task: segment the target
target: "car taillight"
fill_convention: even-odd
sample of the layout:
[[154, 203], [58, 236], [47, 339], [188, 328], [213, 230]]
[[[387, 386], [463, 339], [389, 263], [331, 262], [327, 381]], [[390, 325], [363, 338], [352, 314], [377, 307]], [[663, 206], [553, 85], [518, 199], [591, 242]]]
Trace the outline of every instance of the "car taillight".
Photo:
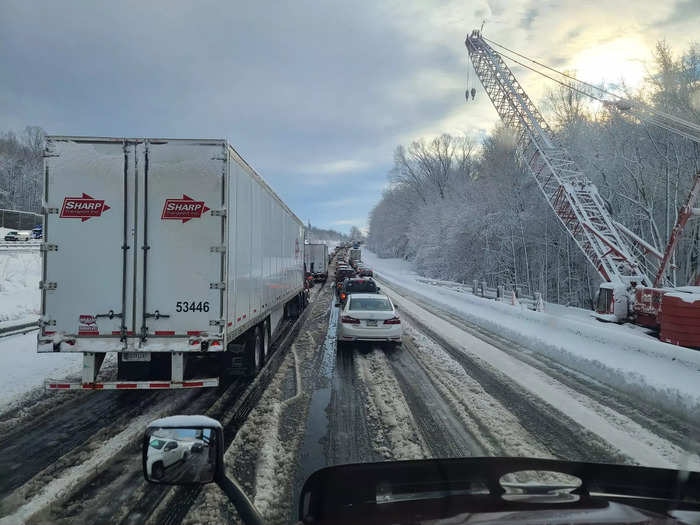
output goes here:
[[360, 320], [358, 319], [353, 318], [349, 316], [342, 316], [341, 318], [341, 322], [345, 324], [360, 324]]
[[392, 318], [391, 318], [384, 321], [384, 324], [401, 324], [400, 318], [397, 316]]

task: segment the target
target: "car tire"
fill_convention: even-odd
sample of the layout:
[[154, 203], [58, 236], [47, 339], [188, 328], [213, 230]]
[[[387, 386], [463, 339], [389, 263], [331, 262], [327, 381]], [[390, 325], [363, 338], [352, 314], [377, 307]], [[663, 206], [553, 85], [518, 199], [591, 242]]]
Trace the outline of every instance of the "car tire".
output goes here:
[[162, 462], [157, 462], [152, 465], [151, 472], [151, 477], [156, 480], [159, 480], [163, 478], [165, 471], [164, 473], [164, 468]]

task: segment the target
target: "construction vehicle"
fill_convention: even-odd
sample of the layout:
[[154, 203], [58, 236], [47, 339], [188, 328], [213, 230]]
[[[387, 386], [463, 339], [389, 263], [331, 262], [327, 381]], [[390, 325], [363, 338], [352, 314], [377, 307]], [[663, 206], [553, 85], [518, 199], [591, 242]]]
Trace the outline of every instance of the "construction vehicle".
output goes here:
[[[700, 214], [700, 209], [694, 207], [700, 190], [700, 172], [696, 178], [686, 202], [679, 212], [676, 224], [663, 254], [611, 216], [596, 187], [584, 174], [558, 139], [505, 62], [504, 57], [524, 65], [490, 46], [479, 30], [474, 30], [466, 39], [465, 44], [474, 69], [504, 125], [514, 132], [517, 158], [528, 168], [555, 214], [581, 251], [605, 282], [601, 285], [596, 306], [596, 316], [603, 321], [621, 322], [627, 320], [646, 326], [660, 329], [660, 339], [683, 346], [700, 347], [700, 287], [675, 287], [668, 271], [674, 249], [688, 220]], [[614, 100], [601, 100], [610, 110], [629, 111], [636, 117], [700, 143], [700, 126], [631, 101], [618, 98]], [[521, 58], [527, 58], [509, 49]]]

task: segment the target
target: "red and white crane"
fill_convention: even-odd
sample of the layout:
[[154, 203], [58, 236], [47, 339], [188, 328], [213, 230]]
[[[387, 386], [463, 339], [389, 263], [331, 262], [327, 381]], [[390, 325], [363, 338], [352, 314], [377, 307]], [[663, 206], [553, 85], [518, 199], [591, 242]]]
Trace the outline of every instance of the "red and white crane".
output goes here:
[[[602, 320], [619, 321], [631, 317], [640, 324], [658, 326], [660, 318], [661, 299], [673, 285], [666, 273], [673, 252], [685, 224], [691, 216], [698, 213], [694, 205], [700, 191], [700, 172], [698, 174], [685, 206], [681, 209], [670, 240], [663, 254], [612, 217], [599, 194], [597, 187], [588, 179], [558, 139], [503, 59], [502, 54], [491, 47], [478, 29], [467, 37], [465, 43], [475, 71], [505, 126], [514, 132], [517, 156], [533, 176], [554, 212], [585, 256], [605, 281], [601, 287], [596, 310]], [[636, 117], [660, 126], [700, 143], [700, 126], [625, 100], [605, 101], [607, 106], [623, 111], [632, 111]], [[689, 346], [700, 346], [700, 302], [697, 306], [697, 322], [694, 336], [670, 341], [680, 344], [690, 342]]]

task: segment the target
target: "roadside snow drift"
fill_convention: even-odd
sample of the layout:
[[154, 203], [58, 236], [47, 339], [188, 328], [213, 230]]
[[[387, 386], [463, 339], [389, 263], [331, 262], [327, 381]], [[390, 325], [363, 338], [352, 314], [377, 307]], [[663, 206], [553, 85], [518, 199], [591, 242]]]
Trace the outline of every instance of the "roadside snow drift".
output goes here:
[[[0, 377], [3, 387], [0, 391], [0, 411], [8, 408], [24, 394], [33, 389], [42, 386], [45, 378], [62, 378], [68, 375], [79, 373], [82, 365], [81, 355], [72, 353], [37, 354], [37, 335], [35, 331], [22, 335], [16, 335], [0, 338]], [[40, 253], [36, 252], [0, 252], [0, 326], [8, 326], [37, 321], [40, 307], [40, 295], [39, 284], [41, 272]]]
[[651, 403], [681, 415], [695, 419], [700, 418], [700, 351], [674, 346], [660, 341], [633, 325], [606, 324], [593, 319], [588, 311], [547, 303], [544, 312], [534, 312], [522, 306], [481, 298], [461, 289], [460, 283], [452, 283], [454, 287], [425, 284], [427, 280], [414, 272], [409, 262], [399, 259], [381, 259], [367, 250], [363, 250], [363, 258], [374, 270], [376, 276], [390, 284], [405, 288], [419, 298], [446, 310], [485, 329], [505, 337], [533, 352], [543, 354], [564, 365], [588, 375], [606, 384], [638, 396], [641, 402]]

